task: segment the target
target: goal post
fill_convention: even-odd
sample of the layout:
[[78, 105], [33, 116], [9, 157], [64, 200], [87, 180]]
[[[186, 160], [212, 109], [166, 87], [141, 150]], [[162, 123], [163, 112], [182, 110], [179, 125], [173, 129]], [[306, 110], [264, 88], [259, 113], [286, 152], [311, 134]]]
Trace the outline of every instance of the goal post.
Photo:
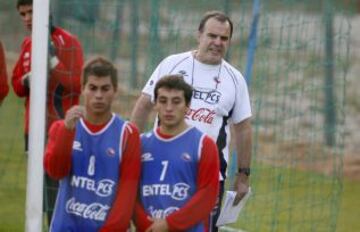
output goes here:
[[30, 96], [29, 150], [27, 174], [26, 208], [25, 231], [28, 232], [38, 232], [42, 230], [43, 186], [43, 160], [45, 136], [46, 108], [47, 74], [47, 66], [49, 26], [49, 0], [34, 0], [33, 5], [32, 50], [32, 75], [37, 77], [33, 78], [30, 84], [31, 91]]

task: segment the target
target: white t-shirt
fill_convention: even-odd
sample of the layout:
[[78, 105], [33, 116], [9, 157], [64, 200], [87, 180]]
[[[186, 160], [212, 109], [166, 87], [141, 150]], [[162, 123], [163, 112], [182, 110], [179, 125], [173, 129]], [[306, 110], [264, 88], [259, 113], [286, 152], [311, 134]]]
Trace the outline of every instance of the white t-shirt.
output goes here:
[[172, 55], [164, 59], [157, 67], [144, 87], [142, 92], [151, 96], [152, 102], [154, 99], [154, 90], [156, 82], [163, 76], [171, 74], [181, 74], [186, 82], [193, 86], [194, 90], [191, 102], [190, 109], [187, 113], [186, 118], [187, 123], [196, 127], [203, 132], [207, 134], [216, 141], [220, 153], [221, 173], [221, 179], [225, 179], [226, 168], [229, 154], [230, 132], [229, 123], [238, 123], [250, 117], [251, 117], [251, 110], [248, 90], [246, 82], [240, 72], [223, 59], [219, 65], [210, 65], [202, 63], [194, 59], [191, 51], [188, 52]]

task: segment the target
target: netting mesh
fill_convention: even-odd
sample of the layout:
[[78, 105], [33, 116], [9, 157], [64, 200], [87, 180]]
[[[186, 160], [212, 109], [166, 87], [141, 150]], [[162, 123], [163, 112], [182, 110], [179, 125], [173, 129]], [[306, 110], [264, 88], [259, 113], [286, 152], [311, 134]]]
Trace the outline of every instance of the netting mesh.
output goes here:
[[[351, 25], [343, 4], [337, 1], [327, 6], [326, 2], [283, 0], [261, 1], [257, 40], [257, 45], [251, 81], [249, 80], [253, 114], [254, 141], [251, 183], [253, 191], [253, 196], [233, 228], [249, 231], [335, 231], [342, 188], [342, 166], [344, 142], [345, 83], [349, 60], [349, 45]], [[234, 22], [234, 32], [229, 53], [226, 58], [244, 74], [248, 55], [248, 37], [251, 29], [253, 1], [232, 1], [202, 0], [194, 1], [148, 0], [108, 0], [104, 1], [54, 0], [51, 5], [54, 23], [77, 35], [82, 44], [86, 59], [100, 54], [113, 60], [119, 69], [122, 96], [115, 102], [115, 110], [128, 118], [134, 102], [147, 79], [160, 60], [170, 54], [196, 48], [196, 30], [201, 17], [205, 11], [215, 9], [227, 12]], [[23, 111], [22, 101], [11, 93], [0, 109], [0, 224], [0, 231], [23, 231], [26, 171], [26, 159], [23, 153]], [[20, 44], [25, 33], [13, 2], [0, 1], [0, 37], [6, 48], [8, 71], [11, 71], [17, 58]], [[230, 168], [230, 179], [234, 171]]]

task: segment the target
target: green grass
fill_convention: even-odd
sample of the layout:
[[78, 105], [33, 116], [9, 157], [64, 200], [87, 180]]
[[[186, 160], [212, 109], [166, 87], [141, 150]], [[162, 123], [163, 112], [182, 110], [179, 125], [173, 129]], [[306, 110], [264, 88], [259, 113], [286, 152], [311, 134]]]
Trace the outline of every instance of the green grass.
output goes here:
[[359, 211], [360, 205], [360, 181], [343, 180], [310, 172], [306, 172], [292, 169], [281, 168], [265, 165], [255, 164], [256, 172], [252, 178], [252, 184], [253, 194], [245, 209], [240, 216], [238, 221], [232, 227], [248, 231], [334, 231], [341, 232], [360, 231]]

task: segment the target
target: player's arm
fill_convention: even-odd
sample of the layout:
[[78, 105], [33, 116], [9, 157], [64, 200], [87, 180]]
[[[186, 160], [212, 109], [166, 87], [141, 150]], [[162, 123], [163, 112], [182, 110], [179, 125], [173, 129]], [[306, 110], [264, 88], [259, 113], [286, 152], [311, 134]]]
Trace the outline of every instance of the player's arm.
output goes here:
[[124, 144], [123, 142], [124, 150], [120, 165], [120, 169], [118, 186], [116, 196], [114, 201], [110, 212], [100, 232], [122, 231], [126, 231], [128, 229], [130, 220], [133, 213], [137, 192], [138, 183], [140, 176], [140, 168], [141, 164], [140, 155], [140, 138], [138, 130], [134, 125], [128, 123], [124, 136]]
[[142, 93], [140, 97], [138, 99], [132, 112], [130, 120], [136, 124], [140, 131], [143, 131], [145, 127], [149, 115], [154, 106], [152, 102], [151, 103], [151, 98], [148, 94]]
[[[84, 63], [83, 52], [80, 42], [75, 37], [71, 37], [66, 43], [70, 43], [70, 45], [63, 46], [58, 44], [54, 41], [50, 46], [49, 51], [50, 76], [58, 81], [67, 91], [80, 94], [81, 90], [81, 82], [80, 82], [83, 64]], [[64, 61], [66, 58], [67, 62]]]
[[24, 53], [26, 52], [30, 52], [30, 41], [26, 39], [25, 39], [22, 45], [21, 52], [18, 60], [14, 67], [12, 74], [12, 79], [11, 77], [12, 85], [13, 89], [16, 95], [20, 97], [25, 97], [29, 95], [30, 79], [31, 75], [29, 71], [27, 74], [23, 68], [23, 64], [24, 60], [23, 61]]
[[5, 97], [7, 96], [9, 89], [7, 77], [7, 73], [5, 59], [5, 55], [3, 47], [1, 41], [0, 44], [0, 105]]
[[60, 179], [68, 175], [70, 171], [71, 167], [71, 161], [72, 147], [75, 136], [75, 127], [78, 120], [85, 115], [85, 111], [83, 106], [74, 106], [66, 112], [65, 119], [60, 121], [56, 121], [50, 128], [48, 142], [45, 153], [44, 160], [44, 168], [48, 175], [54, 179]]
[[[234, 124], [234, 129], [235, 139], [237, 158], [237, 168], [244, 170], [250, 168], [251, 160], [252, 135], [251, 119], [249, 118], [239, 123]], [[249, 176], [245, 172], [241, 172], [236, 175], [235, 179], [234, 188], [237, 193], [235, 199], [234, 204], [237, 204], [245, 195], [248, 191], [249, 185]]]
[[192, 197], [180, 210], [173, 213], [166, 218], [167, 223], [170, 231], [174, 231], [185, 230], [199, 222], [206, 220], [215, 205], [217, 199], [219, 184], [219, 160], [217, 147], [213, 140], [206, 135], [203, 141], [198, 173], [197, 186], [197, 191]]
[[44, 159], [44, 168], [50, 177], [54, 179], [60, 179], [68, 175], [70, 171], [71, 165], [71, 160], [72, 146], [75, 135], [75, 131], [67, 129], [64, 124], [63, 120], [54, 122], [50, 128]]
[[143, 207], [139, 198], [140, 197], [138, 197], [135, 205], [133, 219], [134, 223], [136, 227], [136, 231], [141, 232], [145, 231], [151, 226], [152, 222], [150, 219], [150, 214], [149, 216]]

